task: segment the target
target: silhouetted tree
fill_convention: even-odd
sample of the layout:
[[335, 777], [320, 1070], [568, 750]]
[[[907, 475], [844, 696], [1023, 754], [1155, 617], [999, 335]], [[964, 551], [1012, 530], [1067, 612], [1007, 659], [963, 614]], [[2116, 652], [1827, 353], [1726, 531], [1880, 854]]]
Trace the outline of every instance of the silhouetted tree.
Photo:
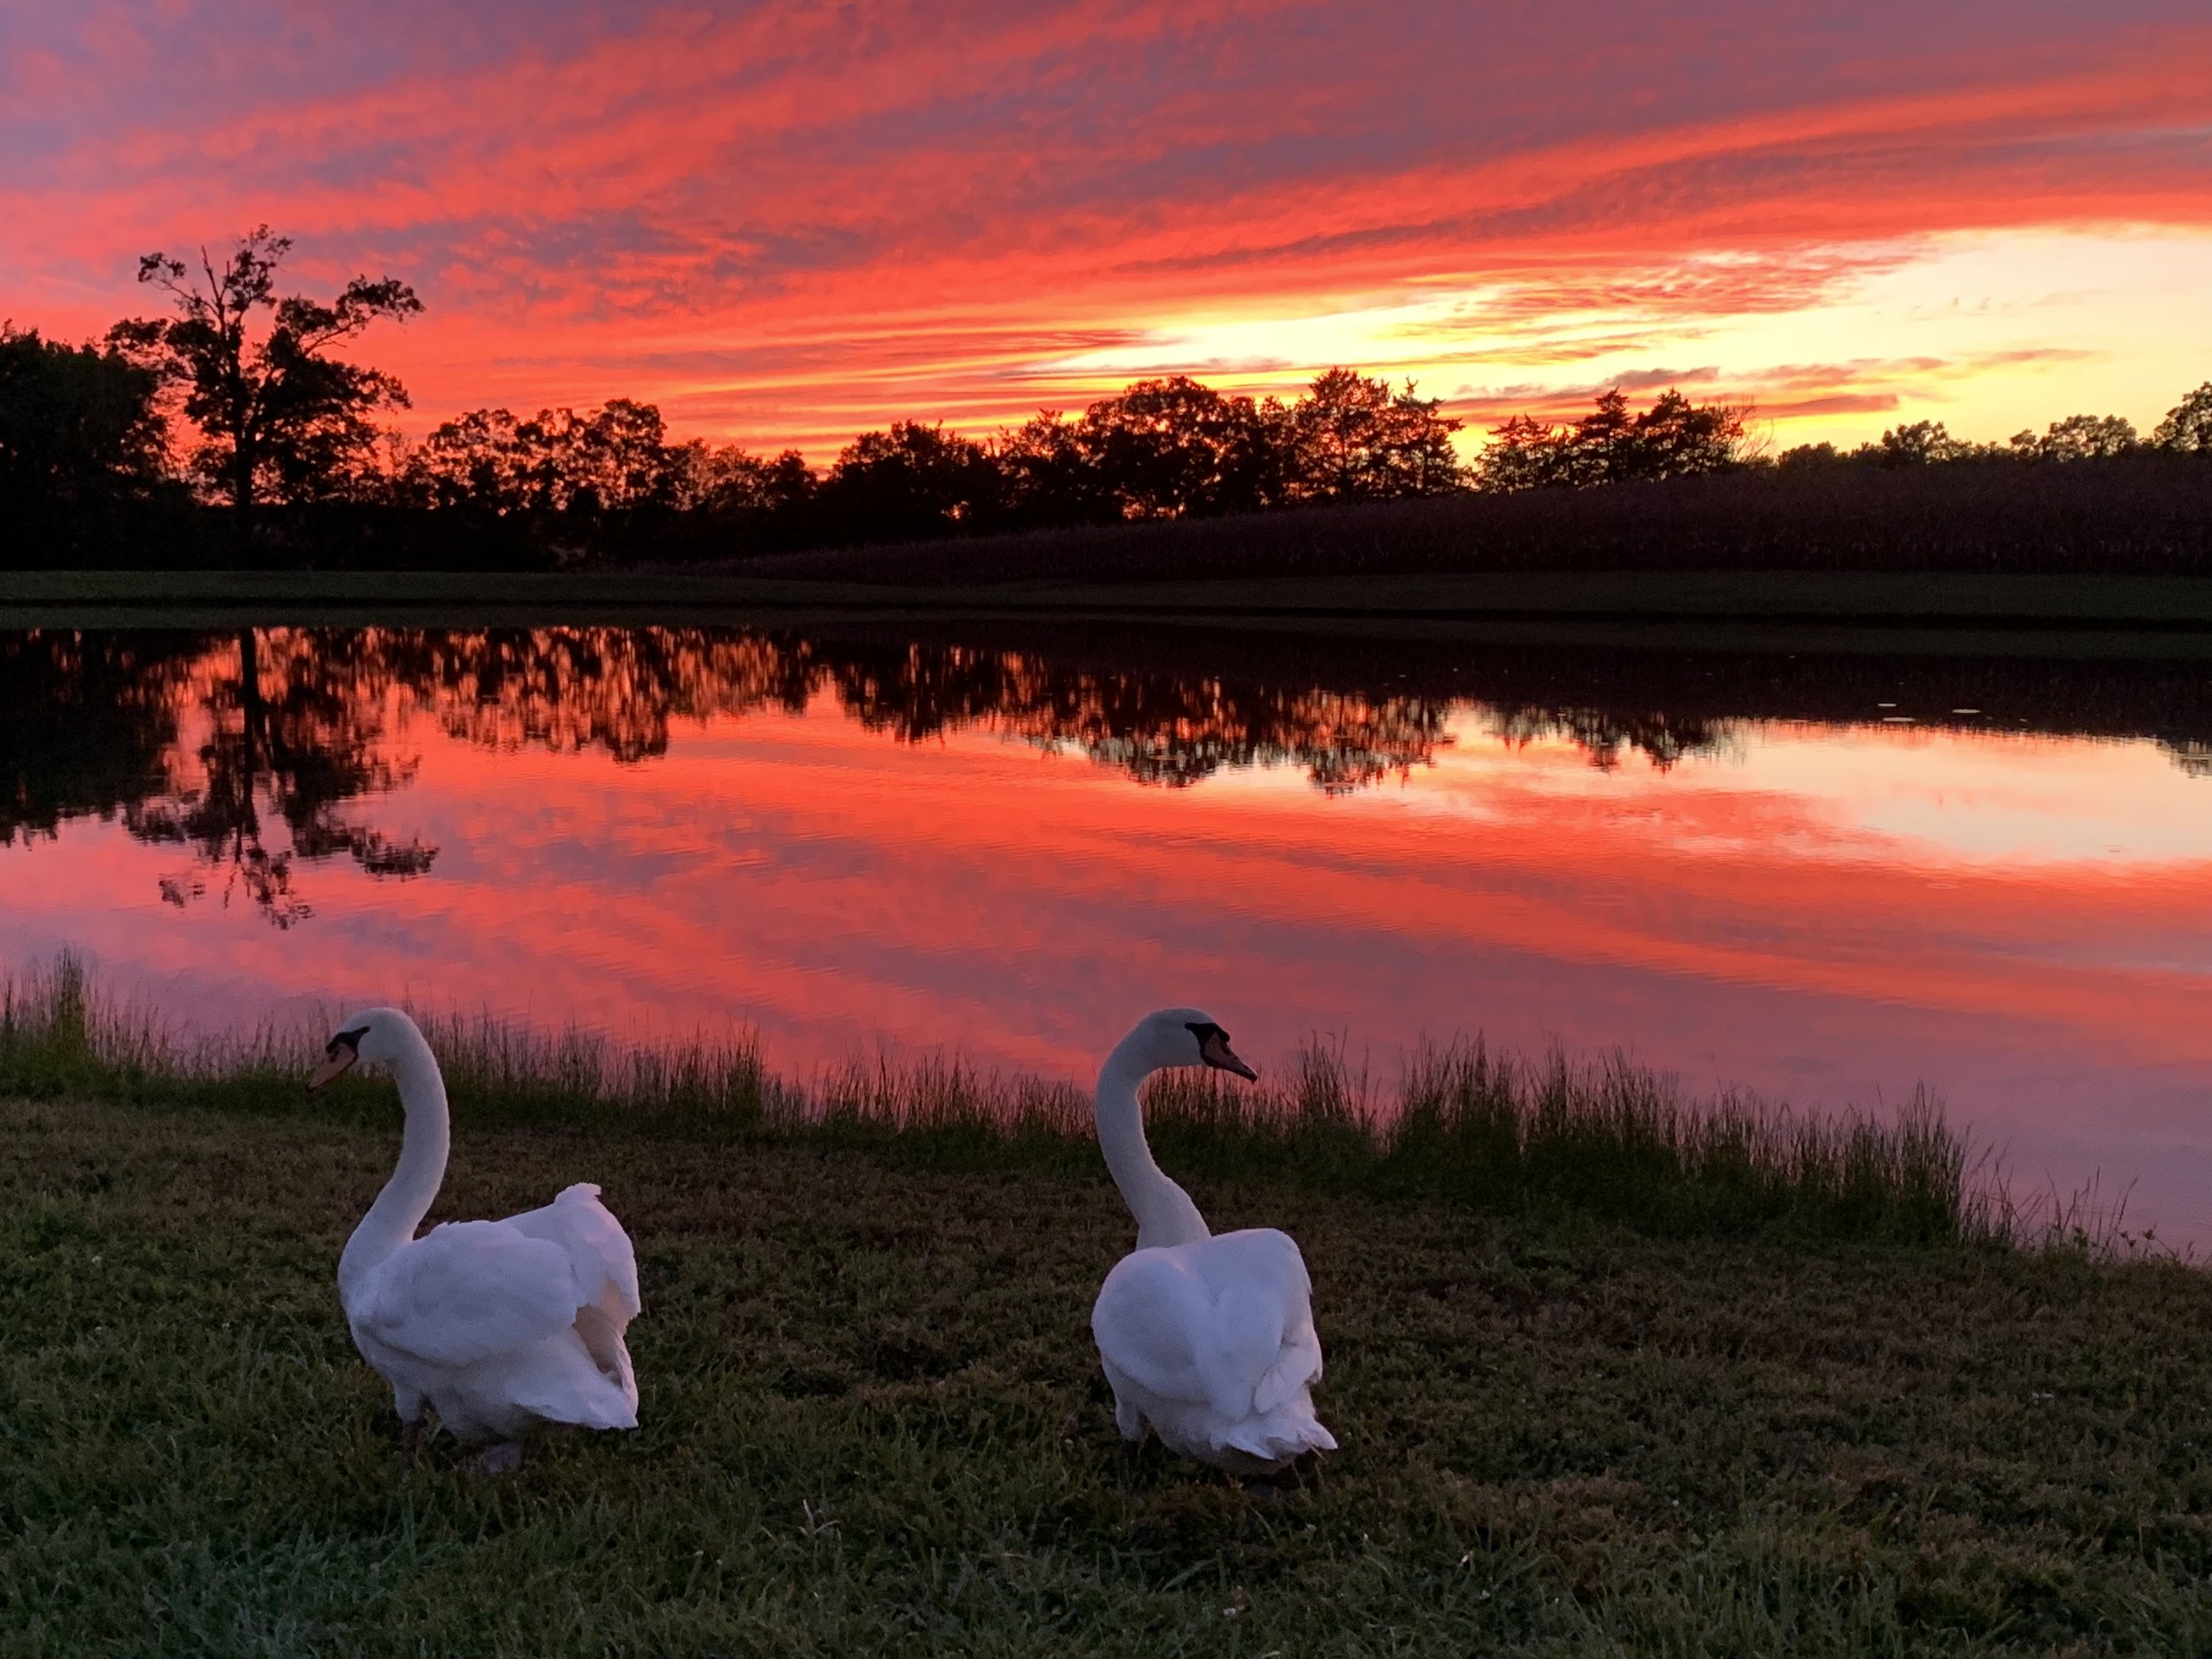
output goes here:
[[409, 458], [408, 471], [415, 497], [433, 505], [471, 507], [493, 516], [575, 514], [586, 518], [657, 505], [675, 506], [685, 480], [678, 453], [667, 445], [663, 418], [654, 406], [620, 398], [581, 416], [567, 408], [544, 410], [525, 421], [503, 408], [471, 411], [435, 428]]
[[1294, 500], [1356, 502], [1441, 494], [1459, 487], [1462, 476], [1450, 436], [1463, 423], [1441, 414], [1441, 400], [1418, 398], [1410, 381], [1395, 394], [1386, 380], [1333, 367], [1316, 378], [1308, 395], [1291, 407], [1288, 419], [1287, 492]]
[[2185, 396], [2175, 408], [2170, 411], [2153, 433], [2151, 443], [2162, 449], [2212, 456], [2212, 381], [2208, 381]]
[[[138, 280], [167, 291], [177, 312], [172, 319], [119, 322], [108, 336], [112, 346], [180, 389], [183, 411], [204, 434], [194, 461], [202, 476], [229, 496], [242, 536], [249, 533], [257, 500], [313, 500], [353, 493], [373, 464], [378, 433], [368, 416], [379, 408], [407, 405], [404, 389], [387, 373], [332, 359], [327, 350], [357, 336], [378, 319], [404, 320], [423, 309], [411, 287], [393, 279], [355, 278], [330, 303], [275, 294], [277, 271], [292, 244], [264, 226], [242, 237], [229, 259], [219, 267], [203, 249], [197, 271], [158, 251], [142, 257]], [[270, 314], [265, 333], [253, 332], [257, 312]]]
[[1642, 413], [1631, 412], [1625, 396], [1616, 387], [1600, 395], [1592, 409], [1568, 428], [1556, 428], [1527, 414], [1511, 417], [1491, 430], [1491, 441], [1472, 469], [1480, 488], [1510, 491], [1543, 487], [1584, 487], [1722, 471], [1740, 463], [1744, 449], [1746, 409], [1728, 404], [1696, 405], [1671, 388]]
[[1285, 412], [1273, 399], [1259, 404], [1247, 396], [1225, 396], [1185, 375], [1133, 383], [1120, 396], [1092, 403], [1075, 429], [1076, 446], [1126, 518], [1162, 518], [1254, 511], [1279, 504], [1286, 498], [1287, 449]]
[[1631, 442], [1621, 448], [1621, 468], [1612, 478], [1662, 478], [1724, 471], [1742, 458], [1747, 409], [1727, 404], [1694, 405], [1676, 389], [1670, 388], [1632, 422]]
[[1517, 413], [1490, 429], [1490, 441], [1478, 457], [1472, 471], [1479, 488], [1506, 494], [1569, 482], [1563, 454], [1569, 435], [1534, 416]]
[[506, 409], [471, 411], [438, 426], [409, 457], [405, 481], [408, 497], [420, 505], [450, 511], [465, 509], [495, 518], [526, 512], [535, 506], [533, 460], [522, 434], [523, 423]]
[[1896, 467], [1951, 463], [1977, 457], [1985, 453], [1984, 447], [1950, 436], [1944, 423], [1922, 420], [1885, 430], [1878, 442], [1869, 449], [1870, 457], [1885, 466]]
[[1002, 432], [992, 446], [992, 456], [1002, 477], [1004, 518], [1010, 527], [1041, 528], [1111, 522], [1124, 516], [1122, 504], [1085, 449], [1079, 427], [1056, 411], [1041, 411], [1019, 428]]
[[906, 540], [970, 531], [988, 525], [1000, 514], [1003, 480], [990, 453], [980, 444], [937, 426], [906, 420], [882, 431], [863, 434], [841, 452], [819, 488], [819, 509], [839, 540], [859, 541]]
[[1775, 467], [1785, 473], [1811, 472], [1849, 465], [1853, 457], [1840, 451], [1833, 442], [1824, 441], [1817, 443], [1799, 445], [1784, 450], [1773, 459]]
[[2132, 424], [2122, 417], [2075, 415], [2051, 423], [2042, 436], [2024, 430], [2010, 439], [2010, 447], [2018, 458], [2063, 463], [2080, 460], [2109, 458], [2133, 453], [2139, 446], [2139, 438]]
[[61, 346], [0, 323], [0, 518], [15, 534], [52, 546], [73, 541], [113, 518], [119, 509], [150, 498], [162, 485], [167, 428], [156, 403], [159, 377], [111, 349]]
[[818, 481], [798, 451], [789, 449], [772, 458], [754, 455], [735, 445], [715, 446], [696, 439], [670, 449], [665, 455], [665, 488], [671, 503], [680, 511], [726, 515], [772, 512], [794, 509], [811, 499]]

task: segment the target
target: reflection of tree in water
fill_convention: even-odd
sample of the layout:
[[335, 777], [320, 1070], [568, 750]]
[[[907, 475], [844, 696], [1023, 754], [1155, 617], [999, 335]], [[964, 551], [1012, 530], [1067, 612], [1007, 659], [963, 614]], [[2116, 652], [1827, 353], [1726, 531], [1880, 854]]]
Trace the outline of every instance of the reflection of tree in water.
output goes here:
[[[629, 764], [666, 752], [672, 722], [779, 709], [796, 713], [827, 691], [864, 726], [911, 743], [969, 727], [1082, 751], [1141, 781], [1184, 786], [1225, 767], [1296, 764], [1325, 791], [1352, 790], [1427, 760], [1446, 736], [1448, 701], [1233, 685], [1217, 679], [1067, 670], [1032, 655], [943, 645], [826, 642], [787, 636], [685, 629], [320, 630], [276, 628], [222, 635], [35, 633], [0, 638], [0, 695], [42, 718], [12, 722], [0, 740], [0, 843], [52, 833], [67, 816], [119, 818], [135, 839], [190, 849], [194, 863], [161, 880], [163, 898], [180, 907], [211, 893], [242, 896], [280, 928], [312, 914], [298, 884], [302, 865], [343, 856], [373, 877], [405, 877], [428, 871], [438, 849], [357, 821], [351, 803], [403, 787], [415, 770], [394, 741], [406, 719], [426, 716], [457, 738], [498, 749], [598, 750]], [[270, 845], [270, 821], [281, 822], [288, 844]]]
[[1349, 791], [1426, 762], [1443, 742], [1449, 703], [1419, 697], [1371, 698], [1326, 691], [1229, 686], [1220, 680], [1069, 671], [1024, 655], [948, 646], [914, 647], [879, 661], [840, 661], [828, 671], [841, 702], [863, 724], [912, 741], [973, 725], [1051, 748], [1075, 748], [1142, 782], [1179, 787], [1227, 767], [1297, 764], [1317, 786], [1330, 793]]
[[569, 754], [597, 748], [621, 762], [634, 762], [666, 752], [672, 720], [742, 714], [769, 706], [802, 710], [819, 673], [807, 644], [780, 645], [761, 636], [673, 629], [547, 628], [437, 633], [371, 631], [362, 636], [388, 674], [453, 736], [507, 751], [531, 746]]
[[1564, 739], [1583, 750], [1594, 766], [1609, 771], [1618, 765], [1625, 750], [1641, 751], [1659, 771], [1666, 771], [1688, 756], [1713, 754], [1732, 741], [1732, 723], [1700, 719], [1677, 720], [1662, 712], [1634, 714], [1594, 708], [1544, 709], [1526, 706], [1489, 710], [1486, 721], [1488, 729], [1507, 745], [1519, 749], [1532, 742]]
[[[411, 776], [411, 764], [387, 753], [383, 724], [388, 676], [355, 635], [247, 630], [227, 639], [192, 634], [85, 634], [52, 631], [7, 636], [0, 654], [0, 680], [13, 707], [50, 711], [50, 717], [10, 723], [18, 741], [0, 745], [13, 799], [0, 818], [0, 842], [52, 830], [61, 817], [88, 813], [120, 820], [137, 840], [190, 848], [196, 864], [160, 882], [163, 898], [180, 907], [212, 890], [243, 894], [271, 922], [286, 928], [311, 912], [294, 887], [295, 863], [346, 856], [373, 876], [410, 876], [428, 869], [437, 849], [347, 820], [339, 809], [357, 797], [390, 791]], [[289, 846], [273, 850], [265, 842], [264, 807], [288, 828]]]
[[864, 727], [917, 743], [951, 731], [979, 727], [1052, 747], [1076, 748], [1143, 782], [1185, 785], [1224, 767], [1296, 763], [1325, 790], [1350, 790], [1427, 760], [1444, 736], [1447, 702], [1227, 686], [1218, 680], [1069, 671], [1031, 656], [949, 645], [828, 643], [784, 636], [665, 629], [540, 629], [367, 635], [390, 672], [451, 734], [498, 749], [601, 749], [628, 763], [665, 752], [672, 720], [741, 715], [772, 707], [796, 713], [826, 689]]
[[[414, 840], [402, 842], [339, 816], [339, 806], [357, 797], [389, 792], [411, 778], [414, 764], [383, 752], [385, 692], [389, 678], [359, 634], [242, 630], [229, 647], [211, 649], [196, 667], [190, 687], [208, 729], [196, 750], [197, 775], [180, 778], [162, 797], [135, 804], [125, 816], [131, 833], [143, 841], [189, 845], [199, 858], [194, 870], [162, 881], [164, 899], [180, 906], [210, 890], [210, 872], [221, 872], [224, 902], [240, 889], [278, 926], [288, 926], [311, 912], [293, 887], [294, 860], [317, 861], [344, 854], [372, 876], [411, 876], [428, 870], [437, 850]], [[272, 853], [264, 844], [264, 798], [288, 829], [289, 848]]]
[[[437, 849], [358, 822], [352, 803], [403, 787], [414, 772], [395, 743], [406, 720], [425, 717], [463, 741], [502, 749], [596, 750], [629, 764], [666, 752], [672, 723], [777, 709], [796, 713], [826, 692], [864, 726], [910, 743], [969, 728], [1082, 753], [1143, 783], [1185, 786], [1225, 767], [1295, 764], [1323, 791], [1350, 791], [1426, 764], [1449, 739], [1448, 717], [1468, 703], [1448, 693], [1386, 694], [1324, 688], [1311, 674], [1268, 680], [1264, 664], [1240, 678], [1072, 666], [1062, 653], [695, 629], [553, 628], [461, 631], [273, 629], [231, 635], [48, 632], [0, 636], [0, 846], [54, 834], [64, 818], [98, 814], [146, 841], [191, 849], [194, 864], [163, 882], [164, 895], [180, 906], [215, 888], [244, 895], [273, 923], [287, 927], [311, 912], [296, 886], [298, 865], [343, 856], [373, 877], [407, 877], [429, 870]], [[1565, 739], [1604, 768], [1637, 750], [1662, 769], [1733, 741], [1734, 718], [1675, 715], [1560, 699], [1475, 704], [1487, 729], [1509, 744]], [[2159, 738], [2185, 772], [2212, 779], [2212, 748], [2183, 730]], [[282, 821], [289, 845], [265, 843], [267, 818]]]
[[168, 787], [165, 756], [177, 737], [178, 691], [204, 645], [199, 636], [47, 631], [0, 634], [0, 847], [54, 837], [63, 818], [90, 816], [110, 820]]

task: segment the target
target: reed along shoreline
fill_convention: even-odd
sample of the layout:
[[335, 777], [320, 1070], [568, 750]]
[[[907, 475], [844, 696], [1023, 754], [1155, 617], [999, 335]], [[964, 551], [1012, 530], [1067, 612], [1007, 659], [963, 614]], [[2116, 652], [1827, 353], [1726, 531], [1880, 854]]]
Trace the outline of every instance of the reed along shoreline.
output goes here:
[[[1572, 1213], [1663, 1236], [1741, 1236], [1773, 1233], [1915, 1244], [2000, 1245], [2018, 1234], [2021, 1220], [1978, 1155], [1924, 1090], [1893, 1115], [1805, 1114], [1737, 1090], [1693, 1096], [1671, 1077], [1615, 1058], [1525, 1060], [1492, 1051], [1479, 1039], [1421, 1049], [1386, 1086], [1347, 1062], [1343, 1048], [1314, 1044], [1253, 1086], [1195, 1071], [1162, 1074], [1147, 1095], [1148, 1132], [1164, 1166], [1194, 1180], [1265, 1179], [1356, 1197], [1445, 1200], [1488, 1215]], [[423, 1015], [421, 1022], [443, 1069], [458, 1132], [558, 1126], [614, 1134], [867, 1150], [938, 1164], [1094, 1174], [1102, 1182], [1087, 1089], [1071, 1081], [979, 1070], [954, 1057], [856, 1060], [799, 1079], [777, 1072], [752, 1036], [629, 1048], [580, 1031], [551, 1035], [491, 1019]], [[0, 1097], [81, 1100], [376, 1125], [393, 1122], [388, 1083], [350, 1078], [311, 1101], [301, 1089], [321, 1034], [266, 1028], [247, 1037], [196, 1038], [107, 995], [73, 958], [0, 985]]]

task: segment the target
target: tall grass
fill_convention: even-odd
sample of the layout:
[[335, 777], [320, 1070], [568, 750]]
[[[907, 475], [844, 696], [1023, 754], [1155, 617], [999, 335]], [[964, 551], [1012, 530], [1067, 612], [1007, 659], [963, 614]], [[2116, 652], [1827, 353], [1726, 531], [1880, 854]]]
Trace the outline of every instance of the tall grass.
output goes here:
[[[1692, 1099], [1669, 1077], [1618, 1059], [1579, 1064], [1558, 1054], [1532, 1064], [1473, 1041], [1422, 1050], [1387, 1092], [1331, 1044], [1310, 1044], [1282, 1076], [1252, 1086], [1200, 1071], [1164, 1072], [1148, 1088], [1149, 1137], [1164, 1165], [1191, 1179], [1283, 1179], [1337, 1190], [1455, 1201], [1491, 1213], [1581, 1212], [1667, 1236], [1795, 1232], [1916, 1242], [2001, 1242], [2013, 1229], [2002, 1190], [1976, 1180], [1967, 1145], [1924, 1093], [1891, 1118], [1801, 1114], [1738, 1091]], [[618, 1125], [634, 1132], [877, 1146], [941, 1161], [1025, 1162], [1097, 1170], [1088, 1091], [1071, 1082], [980, 1070], [953, 1057], [854, 1060], [800, 1080], [770, 1071], [753, 1038], [632, 1048], [579, 1031], [550, 1035], [492, 1019], [431, 1015], [420, 1020], [443, 1069], [457, 1119], [468, 1126]], [[115, 1001], [65, 956], [51, 970], [0, 981], [0, 1097], [76, 1098], [391, 1122], [388, 1087], [351, 1075], [310, 1102], [301, 1088], [322, 1035], [266, 1025], [245, 1037], [182, 1039], [154, 1013]]]

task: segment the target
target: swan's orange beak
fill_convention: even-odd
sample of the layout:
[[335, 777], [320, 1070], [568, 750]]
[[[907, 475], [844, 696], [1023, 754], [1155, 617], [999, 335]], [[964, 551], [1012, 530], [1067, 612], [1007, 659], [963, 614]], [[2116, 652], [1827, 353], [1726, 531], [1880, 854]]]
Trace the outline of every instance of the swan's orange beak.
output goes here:
[[356, 1042], [348, 1041], [342, 1036], [332, 1041], [322, 1061], [317, 1064], [307, 1081], [306, 1088], [309, 1094], [317, 1092], [351, 1068], [359, 1059]]
[[1216, 1028], [1202, 1041], [1202, 1056], [1209, 1066], [1231, 1071], [1248, 1080], [1257, 1081], [1257, 1072], [1233, 1053], [1225, 1034]]

